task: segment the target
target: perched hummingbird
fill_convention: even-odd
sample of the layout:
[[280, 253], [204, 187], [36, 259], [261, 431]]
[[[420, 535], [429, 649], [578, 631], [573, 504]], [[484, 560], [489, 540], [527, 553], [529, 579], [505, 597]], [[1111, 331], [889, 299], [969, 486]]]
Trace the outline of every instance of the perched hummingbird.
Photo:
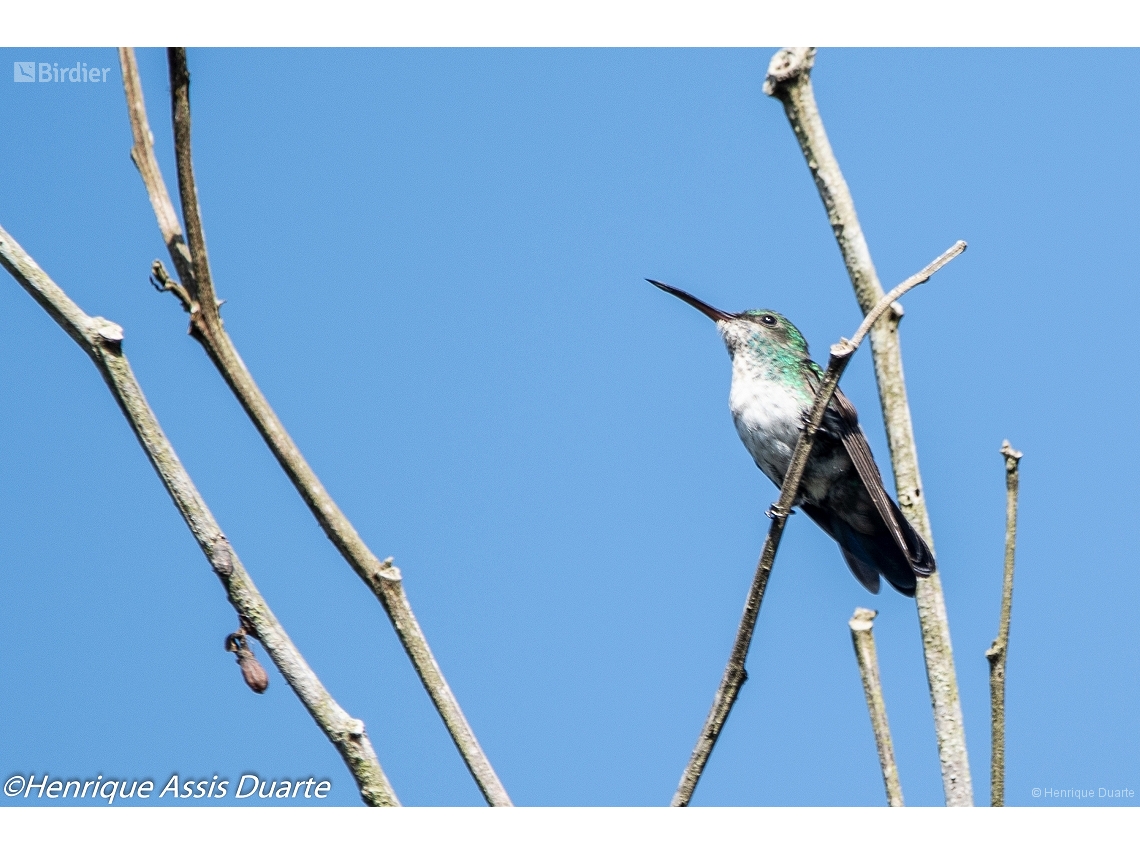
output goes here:
[[[837, 542], [852, 573], [871, 593], [879, 593], [881, 574], [899, 593], [914, 597], [917, 576], [929, 576], [936, 568], [934, 556], [884, 490], [882, 479], [852, 404], [838, 388], [827, 408], [794, 503]], [[777, 486], [781, 485], [824, 372], [810, 357], [806, 340], [792, 323], [776, 312], [762, 309], [727, 314], [683, 291], [652, 279], [648, 282], [690, 304], [715, 322], [731, 357], [733, 370], [729, 404], [738, 434], [757, 465]]]

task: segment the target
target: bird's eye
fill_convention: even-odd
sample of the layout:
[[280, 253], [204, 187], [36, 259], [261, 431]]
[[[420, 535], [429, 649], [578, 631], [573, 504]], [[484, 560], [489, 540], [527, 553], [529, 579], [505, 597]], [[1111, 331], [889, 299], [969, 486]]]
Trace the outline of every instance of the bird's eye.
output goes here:
[[765, 314], [760, 316], [760, 320], [764, 325], [772, 327], [777, 325], [777, 320], [775, 316], [771, 314]]

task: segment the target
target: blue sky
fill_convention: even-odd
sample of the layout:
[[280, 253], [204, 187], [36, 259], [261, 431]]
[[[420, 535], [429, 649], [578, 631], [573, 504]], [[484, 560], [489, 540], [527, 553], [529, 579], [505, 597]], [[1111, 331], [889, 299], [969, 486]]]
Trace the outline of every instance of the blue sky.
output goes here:
[[[772, 307], [800, 326], [818, 359], [861, 319], [817, 194], [779, 104], [760, 92], [771, 49], [725, 50], [191, 50], [195, 161], [209, 250], [228, 330], [269, 399], [330, 491], [377, 554], [394, 556], [438, 660], [512, 798], [523, 805], [667, 804], [715, 692], [776, 494], [738, 441], [727, 407], [729, 360], [708, 319], [643, 282], [661, 278], [727, 310]], [[891, 287], [961, 238], [971, 249], [907, 299], [902, 338], [911, 405], [953, 637], [977, 802], [988, 803], [989, 707], [985, 651], [997, 630], [1004, 521], [1003, 438], [1024, 451], [1018, 568], [1008, 680], [1007, 803], [1074, 804], [1031, 796], [1032, 788], [1139, 787], [1136, 609], [1140, 596], [1129, 545], [1137, 517], [1131, 334], [1138, 308], [1133, 237], [1140, 53], [1120, 50], [822, 50], [812, 79], [885, 287]], [[0, 773], [93, 778], [328, 778], [334, 804], [360, 801], [341, 760], [276, 672], [264, 697], [248, 692], [222, 643], [237, 619], [90, 361], [5, 273], [0, 299], [3, 562]], [[0, 139], [0, 222], [86, 311], [124, 325], [125, 350], [168, 436], [271, 606], [339, 703], [364, 721], [394, 789], [406, 805], [482, 803], [378, 604], [327, 542], [186, 326], [177, 302], [147, 285], [150, 261], [166, 254], [135, 168], [114, 50], [0, 49], [0, 60], [112, 67], [107, 84], [0, 84], [0, 109], [11, 130]], [[846, 622], [857, 605], [873, 607], [886, 700], [907, 804], [941, 804], [941, 784], [913, 600], [862, 590], [827, 537], [800, 514], [790, 521], [754, 639], [747, 683], [693, 801], [705, 805], [879, 805], [885, 799]], [[161, 167], [174, 191], [164, 51], [138, 51]], [[843, 380], [882, 468], [889, 466], [869, 354], [858, 353]]]

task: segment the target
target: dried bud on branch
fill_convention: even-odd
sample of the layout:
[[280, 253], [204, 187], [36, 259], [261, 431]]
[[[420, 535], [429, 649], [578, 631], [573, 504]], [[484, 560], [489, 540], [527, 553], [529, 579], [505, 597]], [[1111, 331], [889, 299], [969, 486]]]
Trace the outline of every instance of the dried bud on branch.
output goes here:
[[247, 642], [247, 633], [243, 629], [228, 636], [225, 645], [228, 651], [235, 653], [244, 681], [251, 690], [259, 694], [264, 693], [269, 685], [269, 677], [267, 672], [257, 659]]

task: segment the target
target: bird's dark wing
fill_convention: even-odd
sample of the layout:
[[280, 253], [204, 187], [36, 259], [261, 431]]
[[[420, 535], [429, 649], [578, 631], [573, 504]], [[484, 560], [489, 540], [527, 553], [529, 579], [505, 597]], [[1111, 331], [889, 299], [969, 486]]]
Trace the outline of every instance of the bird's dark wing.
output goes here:
[[882, 479], [867, 442], [859, 424], [856, 410], [841, 390], [837, 388], [829, 408], [837, 412], [840, 424], [840, 438], [877, 511], [887, 526], [892, 538], [903, 554], [909, 557], [910, 553], [882, 483]]
[[[878, 513], [899, 550], [907, 559], [916, 574], [926, 576], [934, 572], [936, 565], [933, 557], [924, 541], [914, 530], [885, 491], [880, 473], [859, 423], [856, 409], [841, 389], [837, 388], [826, 412], [822, 429], [840, 439]], [[817, 391], [823, 373], [818, 365], [808, 359], [804, 372], [813, 391]]]

